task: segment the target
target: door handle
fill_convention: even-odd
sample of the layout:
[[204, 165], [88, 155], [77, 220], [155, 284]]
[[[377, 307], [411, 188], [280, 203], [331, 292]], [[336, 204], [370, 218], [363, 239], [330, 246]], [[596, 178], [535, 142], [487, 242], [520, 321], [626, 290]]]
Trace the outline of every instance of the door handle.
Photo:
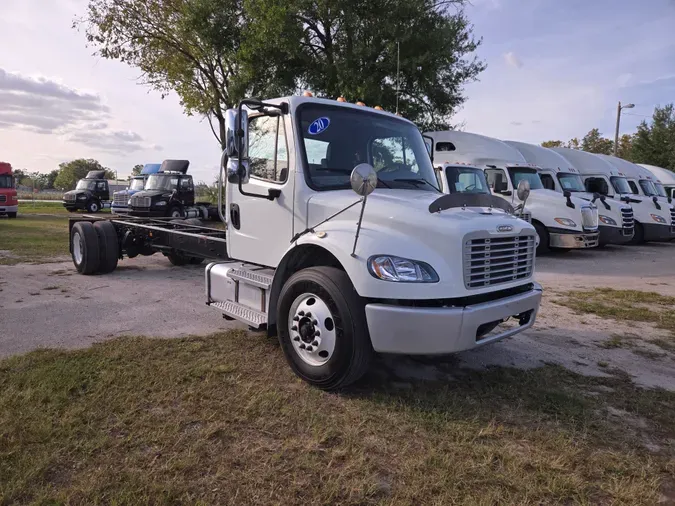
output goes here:
[[238, 230], [240, 229], [240, 210], [238, 204], [230, 204], [230, 221], [233, 227]]

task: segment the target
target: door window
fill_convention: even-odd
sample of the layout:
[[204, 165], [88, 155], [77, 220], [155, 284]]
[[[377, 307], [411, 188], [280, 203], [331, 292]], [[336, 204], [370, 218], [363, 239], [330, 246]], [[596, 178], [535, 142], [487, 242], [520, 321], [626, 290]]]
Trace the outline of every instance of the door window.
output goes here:
[[637, 186], [635, 182], [631, 180], [628, 180], [628, 183], [630, 187], [632, 193], [637, 195], [639, 192]]
[[487, 179], [489, 187], [494, 190], [495, 182], [496, 180], [500, 180], [502, 184], [505, 188], [507, 184], [506, 176], [503, 169], [486, 169], [485, 172]]
[[545, 189], [551, 190], [555, 190], [555, 184], [554, 180], [552, 176], [548, 174], [541, 174], [540, 172], [540, 178], [543, 185]]
[[256, 116], [249, 121], [249, 147], [250, 169], [251, 176], [264, 180], [281, 183], [286, 181], [288, 174], [288, 152], [285, 133], [285, 126], [280, 116]]

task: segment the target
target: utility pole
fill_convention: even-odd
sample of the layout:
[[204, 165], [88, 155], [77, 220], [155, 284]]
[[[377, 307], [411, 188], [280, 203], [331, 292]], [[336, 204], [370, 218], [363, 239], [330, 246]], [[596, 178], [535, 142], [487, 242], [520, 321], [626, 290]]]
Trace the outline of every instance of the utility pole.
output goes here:
[[633, 103], [622, 106], [620, 100], [618, 103], [617, 110], [616, 127], [615, 132], [614, 149], [613, 149], [615, 157], [618, 157], [619, 132], [620, 126], [620, 121], [621, 111], [624, 109], [634, 108], [635, 106]]

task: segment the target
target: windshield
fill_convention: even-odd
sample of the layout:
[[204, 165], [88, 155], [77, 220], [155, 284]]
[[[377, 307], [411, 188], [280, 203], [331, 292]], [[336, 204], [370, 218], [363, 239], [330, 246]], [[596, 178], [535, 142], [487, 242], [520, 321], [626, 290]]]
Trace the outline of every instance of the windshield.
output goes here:
[[0, 175], [0, 188], [13, 188], [12, 179], [12, 177], [8, 175]]
[[78, 190], [94, 190], [96, 185], [96, 181], [83, 179], [83, 180], [78, 181], [76, 188]]
[[450, 166], [446, 168], [446, 176], [449, 188], [448, 189], [450, 193], [490, 194], [484, 172], [482, 170], [474, 168]]
[[522, 180], [526, 180], [530, 183], [530, 187], [532, 190], [541, 189], [545, 189], [538, 174], [535, 169], [531, 169], [519, 167], [509, 167], [508, 169], [512, 182], [514, 188], [517, 188], [520, 181]]
[[610, 181], [615, 191], [620, 194], [633, 194], [627, 180], [625, 177], [615, 176], [610, 177]]
[[654, 184], [652, 181], [642, 179], [638, 181], [643, 192], [646, 196], [654, 196], [658, 195], [658, 193]]
[[131, 182], [129, 188], [131, 190], [143, 190], [144, 188], [144, 182], [145, 184], [144, 178], [133, 178]]
[[303, 139], [305, 172], [311, 187], [317, 190], [344, 189], [351, 188], [350, 175], [354, 167], [361, 163], [370, 163], [374, 168], [380, 181], [379, 188], [414, 189], [436, 192], [437, 184], [430, 158], [421, 134], [415, 126], [405, 121], [370, 112], [317, 104], [305, 104], [298, 109], [299, 128]]
[[158, 174], [154, 175], [150, 175], [145, 186], [145, 190], [161, 190], [166, 191], [170, 190], [177, 189], [178, 181], [178, 177], [174, 175], [162, 174]]
[[654, 185], [657, 191], [658, 195], [658, 196], [666, 198], [668, 197], [668, 193], [667, 193], [665, 188], [662, 183], [654, 183]]
[[563, 173], [558, 173], [558, 179], [564, 192], [566, 190], [572, 192], [585, 192], [586, 190], [583, 182], [580, 175], [575, 174]]

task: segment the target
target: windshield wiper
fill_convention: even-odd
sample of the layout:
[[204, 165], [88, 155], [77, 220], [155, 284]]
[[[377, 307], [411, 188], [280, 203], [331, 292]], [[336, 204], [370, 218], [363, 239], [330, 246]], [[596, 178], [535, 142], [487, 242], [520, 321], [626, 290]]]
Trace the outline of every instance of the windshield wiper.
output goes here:
[[420, 183], [426, 184], [430, 186], [436, 190], [440, 193], [442, 193], [441, 190], [426, 180], [425, 179], [409, 178], [397, 178], [392, 181], [399, 182], [405, 182], [413, 184]]

